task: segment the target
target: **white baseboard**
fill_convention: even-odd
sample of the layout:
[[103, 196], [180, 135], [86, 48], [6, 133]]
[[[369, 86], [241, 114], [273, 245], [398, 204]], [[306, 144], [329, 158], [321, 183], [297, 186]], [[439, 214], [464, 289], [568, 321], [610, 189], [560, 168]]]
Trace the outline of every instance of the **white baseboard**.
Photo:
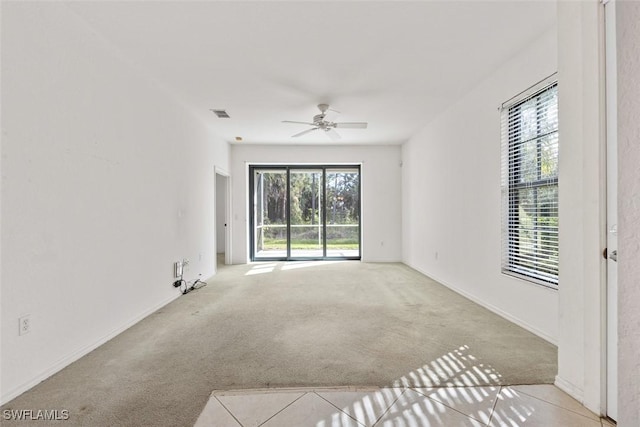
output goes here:
[[77, 349], [53, 364], [50, 368], [44, 370], [36, 375], [31, 379], [6, 393], [3, 393], [0, 399], [1, 406], [17, 397], [64, 368], [100, 346], [126, 330], [151, 314], [178, 298], [181, 294], [176, 292], [176, 294], [140, 314], [116, 329], [92, 343]]
[[550, 343], [557, 346], [558, 345], [557, 340], [537, 328], [493, 305], [484, 301], [460, 288], [436, 277], [428, 273], [417, 267], [405, 263], [406, 265], [415, 270], [441, 284], [455, 292], [500, 316], [521, 327]]
[[584, 404], [584, 395], [583, 390], [572, 383], [556, 375], [554, 385], [558, 388], [568, 394], [582, 404]]

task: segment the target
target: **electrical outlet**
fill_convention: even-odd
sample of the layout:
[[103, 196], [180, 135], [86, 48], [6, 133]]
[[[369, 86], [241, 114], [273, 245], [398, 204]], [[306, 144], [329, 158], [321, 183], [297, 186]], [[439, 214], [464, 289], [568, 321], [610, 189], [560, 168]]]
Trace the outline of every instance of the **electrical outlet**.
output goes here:
[[31, 328], [30, 315], [26, 315], [19, 318], [19, 335], [24, 335], [30, 332]]

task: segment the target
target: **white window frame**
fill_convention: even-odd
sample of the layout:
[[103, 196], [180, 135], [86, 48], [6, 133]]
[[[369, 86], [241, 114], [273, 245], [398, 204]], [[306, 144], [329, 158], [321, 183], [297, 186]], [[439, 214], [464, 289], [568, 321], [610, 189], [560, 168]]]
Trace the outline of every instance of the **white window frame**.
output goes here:
[[[524, 168], [522, 164], [526, 161], [523, 146], [528, 142], [536, 141], [539, 153], [542, 139], [555, 136], [555, 160], [557, 165], [557, 151], [559, 143], [557, 137], [558, 127], [540, 130], [540, 117], [536, 114], [536, 125], [538, 129], [533, 137], [523, 140], [519, 134], [521, 123], [526, 118], [516, 109], [535, 99], [542, 99], [541, 95], [549, 94], [549, 90], [556, 90], [556, 113], [557, 111], [557, 75], [553, 74], [520, 94], [503, 103], [501, 107], [502, 175], [502, 273], [555, 289], [558, 289], [558, 236], [557, 209], [558, 205], [557, 194], [558, 179], [557, 166], [555, 175], [542, 177], [540, 171], [542, 167], [540, 157], [537, 158], [536, 167], [538, 173], [536, 179], [526, 179], [522, 177]], [[520, 233], [527, 228], [520, 219], [521, 207], [518, 194], [523, 189], [533, 189], [537, 199], [538, 189], [556, 187], [555, 208], [556, 226], [540, 226], [539, 219], [544, 218], [553, 218], [542, 214], [537, 204], [533, 227], [528, 229], [535, 236], [542, 236], [520, 242]], [[523, 249], [527, 243], [529, 245], [528, 250]], [[552, 254], [555, 249], [555, 258]]]

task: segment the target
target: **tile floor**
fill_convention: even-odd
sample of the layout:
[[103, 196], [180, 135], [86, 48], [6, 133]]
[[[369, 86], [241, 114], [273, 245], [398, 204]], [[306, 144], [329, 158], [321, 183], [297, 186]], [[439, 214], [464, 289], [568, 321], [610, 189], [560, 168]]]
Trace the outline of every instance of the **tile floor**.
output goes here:
[[433, 426], [475, 426], [608, 427], [614, 425], [590, 412], [579, 403], [552, 385], [524, 385], [526, 386], [490, 387], [413, 388], [312, 388], [223, 391], [214, 391], [194, 427], [305, 427], [390, 426], [404, 427]]

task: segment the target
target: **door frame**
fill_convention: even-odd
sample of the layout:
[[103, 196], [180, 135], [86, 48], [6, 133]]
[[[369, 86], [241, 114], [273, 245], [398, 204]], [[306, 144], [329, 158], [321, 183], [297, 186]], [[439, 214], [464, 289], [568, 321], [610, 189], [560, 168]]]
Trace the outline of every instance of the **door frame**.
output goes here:
[[[214, 191], [217, 191], [217, 185], [218, 174], [226, 179], [225, 194], [225, 232], [225, 265], [228, 265], [232, 264], [232, 231], [231, 233], [232, 224], [231, 220], [232, 214], [232, 179], [230, 174], [225, 169], [215, 166], [214, 169]], [[215, 223], [214, 227], [217, 227], [217, 208], [214, 212]], [[217, 194], [214, 193], [214, 198], [216, 204], [217, 202]], [[217, 270], [217, 259], [216, 261], [216, 272]], [[216, 253], [217, 251], [217, 241], [216, 243]]]
[[611, 259], [611, 253], [617, 249], [617, 239], [610, 235], [618, 232], [610, 229], [617, 224], [617, 214], [615, 207], [617, 202], [617, 90], [616, 75], [617, 71], [616, 56], [616, 12], [614, 0], [603, 1], [605, 38], [604, 49], [605, 100], [606, 164], [606, 215], [605, 226], [606, 250], [604, 254], [606, 258], [606, 284], [604, 320], [605, 341], [603, 347], [604, 370], [603, 413], [615, 420], [618, 414], [618, 383], [617, 350], [617, 326], [618, 322], [617, 313], [617, 271], [611, 271], [612, 267], [617, 268]]
[[[309, 261], [332, 260], [362, 260], [362, 237], [363, 233], [362, 226], [362, 164], [358, 163], [329, 163], [281, 164], [275, 163], [263, 164], [258, 163], [254, 164], [248, 164], [248, 188], [249, 246], [249, 256], [250, 262], [276, 261]], [[358, 200], [359, 210], [358, 233], [358, 256], [338, 257], [331, 257], [327, 256], [317, 257], [291, 257], [290, 230], [290, 176], [291, 170], [299, 170], [301, 169], [321, 169], [323, 182], [322, 197], [326, 201], [326, 171], [330, 169], [357, 169], [359, 177], [358, 182]], [[256, 259], [255, 254], [255, 237], [254, 222], [255, 220], [254, 175], [253, 171], [258, 169], [286, 170], [287, 182], [287, 205], [286, 209], [287, 221], [287, 257], [261, 257]], [[326, 254], [326, 247], [327, 243], [326, 234], [326, 213], [323, 214], [323, 254]], [[326, 202], [324, 210], [326, 212]]]

